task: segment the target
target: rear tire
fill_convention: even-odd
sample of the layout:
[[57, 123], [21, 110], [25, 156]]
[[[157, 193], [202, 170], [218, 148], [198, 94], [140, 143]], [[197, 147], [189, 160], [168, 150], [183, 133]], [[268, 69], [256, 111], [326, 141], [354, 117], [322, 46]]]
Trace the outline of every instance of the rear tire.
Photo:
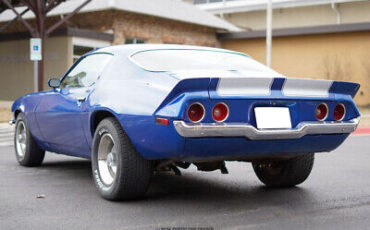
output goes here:
[[264, 160], [260, 161], [252, 162], [253, 168], [259, 180], [269, 187], [291, 187], [299, 184], [305, 181], [308, 177], [312, 169], [314, 161], [314, 153], [309, 153], [296, 157], [286, 160]]
[[23, 166], [32, 167], [41, 165], [43, 161], [45, 155], [45, 151], [41, 149], [35, 141], [30, 132], [24, 116], [21, 112], [17, 117], [15, 128], [14, 139], [14, 145], [16, 158], [19, 164]]
[[139, 198], [145, 195], [149, 185], [153, 169], [152, 168], [152, 162], [143, 158], [136, 150], [119, 122], [113, 118], [107, 118], [100, 122], [94, 134], [92, 150], [92, 169], [94, 181], [102, 197], [109, 200], [125, 200]]

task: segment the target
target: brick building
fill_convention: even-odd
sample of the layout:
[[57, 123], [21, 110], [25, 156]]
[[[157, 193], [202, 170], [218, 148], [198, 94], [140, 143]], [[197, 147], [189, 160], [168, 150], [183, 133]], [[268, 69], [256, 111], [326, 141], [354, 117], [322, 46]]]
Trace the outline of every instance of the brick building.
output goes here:
[[[194, 5], [172, 0], [157, 0], [153, 1], [137, 0], [93, 0], [59, 29], [52, 34], [45, 42], [45, 78], [44, 87], [47, 88], [47, 80], [52, 77], [61, 77], [71, 65], [80, 55], [93, 49], [113, 44], [142, 43], [166, 43], [189, 44], [207, 46], [221, 46], [215, 34], [221, 31], [237, 31], [237, 27], [213, 15], [198, 9]], [[0, 100], [12, 100], [22, 95], [33, 91], [33, 64], [29, 59], [29, 40], [30, 36], [22, 23], [18, 22], [10, 26], [7, 30], [0, 34]], [[54, 23], [61, 17], [67, 14], [81, 4], [82, 0], [73, 0], [62, 4], [49, 13], [46, 25], [47, 27]], [[0, 25], [14, 18], [14, 13], [9, 10], [0, 14]], [[33, 18], [32, 12], [23, 16], [32, 24]]]

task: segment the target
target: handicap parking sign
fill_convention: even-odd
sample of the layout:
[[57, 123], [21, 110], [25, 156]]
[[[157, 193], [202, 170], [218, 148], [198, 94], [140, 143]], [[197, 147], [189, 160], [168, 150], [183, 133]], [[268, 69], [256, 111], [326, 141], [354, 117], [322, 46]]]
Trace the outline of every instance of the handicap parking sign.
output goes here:
[[41, 47], [41, 42], [42, 42], [40, 38], [31, 38], [30, 41], [30, 60], [35, 61], [37, 61], [42, 60]]

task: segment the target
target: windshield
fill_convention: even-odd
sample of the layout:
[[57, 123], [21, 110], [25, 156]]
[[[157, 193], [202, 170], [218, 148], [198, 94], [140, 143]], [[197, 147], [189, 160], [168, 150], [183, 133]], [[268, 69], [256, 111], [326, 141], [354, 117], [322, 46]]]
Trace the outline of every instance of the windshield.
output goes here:
[[204, 50], [174, 49], [167, 49], [165, 50], [150, 50], [137, 52], [130, 57], [136, 64], [149, 71], [165, 71], [188, 70], [236, 70], [245, 71], [262, 72], [277, 73], [264, 65], [241, 53], [228, 52], [224, 51]]

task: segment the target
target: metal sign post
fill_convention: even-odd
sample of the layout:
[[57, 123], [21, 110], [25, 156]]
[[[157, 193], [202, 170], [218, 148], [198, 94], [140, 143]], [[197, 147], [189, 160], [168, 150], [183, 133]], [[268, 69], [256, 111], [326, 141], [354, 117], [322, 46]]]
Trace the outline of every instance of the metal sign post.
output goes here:
[[34, 61], [34, 91], [37, 92], [39, 91], [38, 84], [38, 61], [42, 60], [42, 50], [41, 46], [42, 40], [39, 38], [31, 38], [30, 41], [30, 60]]

